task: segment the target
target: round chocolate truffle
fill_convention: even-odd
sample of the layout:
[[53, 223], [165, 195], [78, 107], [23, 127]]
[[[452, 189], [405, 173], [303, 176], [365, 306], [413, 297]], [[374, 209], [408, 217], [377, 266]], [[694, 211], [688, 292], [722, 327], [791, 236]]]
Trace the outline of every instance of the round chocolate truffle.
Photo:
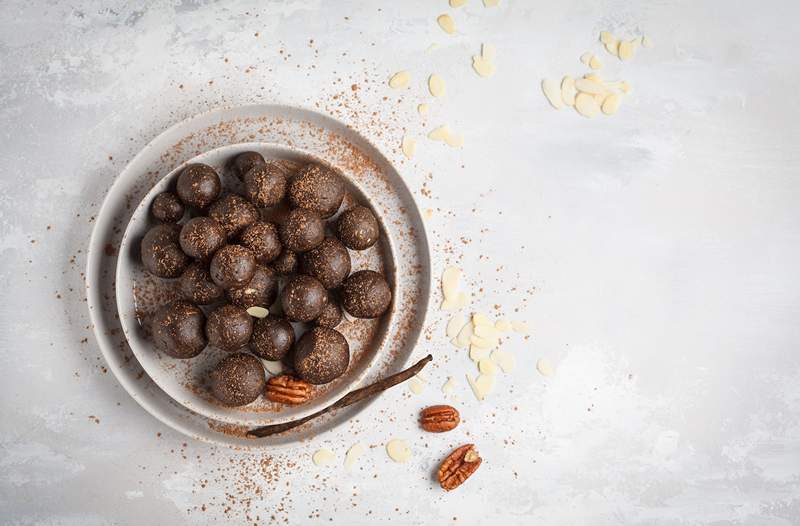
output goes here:
[[344, 336], [336, 330], [324, 327], [315, 327], [302, 336], [295, 347], [294, 354], [294, 369], [300, 378], [312, 384], [325, 384], [341, 376], [347, 369], [350, 356], [348, 343]]
[[207, 305], [215, 302], [223, 297], [224, 293], [223, 289], [212, 280], [206, 264], [199, 262], [194, 262], [188, 266], [179, 279], [179, 286], [182, 297], [196, 304], [203, 305]]
[[283, 359], [287, 354], [293, 345], [295, 340], [295, 335], [293, 327], [286, 318], [272, 315], [268, 315], [267, 317], [258, 319], [254, 322], [253, 333], [250, 342], [250, 347], [253, 352], [264, 359], [274, 361]]
[[210, 207], [208, 216], [219, 222], [226, 232], [228, 239], [232, 239], [248, 226], [256, 222], [259, 218], [258, 210], [249, 202], [241, 196], [233, 194], [228, 194], [217, 201]]
[[222, 359], [210, 373], [211, 390], [214, 397], [225, 405], [232, 406], [241, 406], [253, 402], [262, 392], [266, 387], [266, 377], [263, 366], [259, 359], [248, 353], [234, 353]]
[[174, 224], [161, 224], [150, 229], [143, 238], [141, 244], [141, 256], [144, 267], [153, 275], [163, 278], [176, 278], [181, 275], [190, 262], [190, 258], [182, 251], [179, 245], [179, 235], [180, 227]]
[[222, 226], [215, 220], [209, 217], [200, 216], [191, 219], [185, 223], [181, 229], [180, 236], [180, 245], [183, 251], [191, 257], [198, 259], [206, 260], [211, 257], [214, 253], [226, 243], [226, 233]]
[[163, 192], [155, 196], [151, 204], [151, 214], [158, 220], [167, 223], [177, 223], [183, 216], [185, 211], [185, 207], [176, 194], [169, 192]]
[[287, 180], [282, 168], [274, 163], [266, 163], [254, 167], [245, 173], [243, 179], [245, 186], [245, 192], [247, 197], [254, 205], [264, 208], [274, 206], [282, 201], [286, 195], [287, 187]]
[[205, 328], [207, 338], [210, 345], [229, 352], [238, 350], [247, 345], [253, 330], [253, 319], [243, 308], [233, 305], [223, 305], [212, 311], [208, 317]]
[[246, 151], [235, 156], [231, 164], [233, 170], [239, 179], [242, 179], [247, 172], [254, 167], [265, 163], [263, 156], [257, 152], [251, 151]]
[[333, 298], [329, 297], [319, 316], [313, 321], [316, 325], [329, 328], [334, 328], [341, 322], [343, 315], [341, 309]]
[[277, 258], [282, 249], [279, 236], [278, 227], [273, 223], [262, 221], [257, 221], [246, 228], [242, 233], [239, 241], [241, 245], [251, 250], [259, 263], [265, 264], [270, 262]]
[[292, 207], [317, 211], [322, 218], [328, 218], [335, 214], [343, 201], [345, 190], [344, 181], [338, 174], [329, 168], [321, 165], [312, 163], [302, 167], [289, 184], [288, 193], [289, 202]]
[[252, 279], [245, 285], [228, 289], [226, 294], [230, 302], [246, 309], [253, 306], [269, 307], [276, 300], [278, 289], [278, 279], [277, 274], [268, 267], [262, 266], [257, 266]]
[[256, 266], [255, 258], [250, 250], [239, 245], [226, 245], [217, 251], [211, 259], [210, 268], [210, 273], [213, 281], [225, 289], [236, 287], [244, 285], [251, 280], [255, 272]]
[[310, 276], [304, 275], [298, 275], [292, 279], [286, 284], [281, 292], [281, 302], [284, 313], [290, 320], [307, 322], [311, 321], [318, 317], [327, 300], [327, 292], [321, 283], [316, 279]]
[[319, 214], [313, 211], [299, 208], [290, 211], [280, 229], [280, 236], [283, 246], [291, 251], [301, 253], [312, 249], [319, 245], [323, 240], [325, 236], [323, 222]]
[[387, 311], [392, 299], [392, 292], [386, 280], [380, 273], [369, 270], [363, 270], [354, 273], [346, 279], [341, 289], [342, 303], [345, 310], [352, 315], [359, 318], [375, 318]]
[[343, 212], [339, 217], [337, 223], [337, 237], [349, 248], [355, 250], [364, 250], [374, 245], [378, 239], [380, 232], [380, 228], [377, 220], [373, 212], [368, 208], [360, 205]]
[[161, 307], [155, 314], [152, 320], [152, 333], [156, 347], [172, 357], [182, 359], [191, 358], [198, 355], [205, 349], [207, 342], [203, 328], [205, 323], [205, 316], [202, 310], [193, 304], [186, 301], [179, 300]]
[[283, 249], [277, 258], [271, 262], [271, 266], [278, 274], [287, 275], [296, 272], [298, 265], [298, 257], [296, 253], [289, 250]]
[[182, 202], [189, 206], [193, 206], [200, 209], [204, 209], [218, 198], [222, 189], [220, 178], [214, 169], [210, 166], [198, 163], [187, 165], [181, 172], [178, 178], [177, 185], [177, 193]]
[[318, 279], [326, 289], [330, 289], [338, 287], [350, 273], [351, 265], [350, 257], [346, 248], [338, 239], [331, 237], [326, 237], [320, 245], [301, 255], [304, 272]]

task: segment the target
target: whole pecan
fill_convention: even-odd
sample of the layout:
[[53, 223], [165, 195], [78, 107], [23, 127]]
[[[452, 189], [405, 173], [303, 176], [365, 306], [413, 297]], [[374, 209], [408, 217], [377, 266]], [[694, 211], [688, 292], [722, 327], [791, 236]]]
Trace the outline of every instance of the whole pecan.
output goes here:
[[448, 405], [435, 405], [423, 409], [420, 415], [420, 425], [426, 431], [439, 433], [449, 431], [457, 427], [460, 422], [460, 415], [456, 409]]
[[481, 464], [482, 460], [475, 449], [473, 444], [467, 444], [461, 446], [453, 451], [441, 464], [438, 471], [438, 479], [441, 487], [447, 491], [453, 490], [459, 486], [476, 471]]
[[302, 380], [286, 375], [271, 377], [267, 382], [266, 391], [266, 398], [274, 402], [295, 405], [305, 403], [310, 399], [312, 388], [310, 384]]

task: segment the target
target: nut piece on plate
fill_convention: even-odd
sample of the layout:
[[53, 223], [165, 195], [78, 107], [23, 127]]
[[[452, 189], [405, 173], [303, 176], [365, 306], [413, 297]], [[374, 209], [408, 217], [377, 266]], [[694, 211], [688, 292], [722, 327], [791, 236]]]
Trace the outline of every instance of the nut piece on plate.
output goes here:
[[473, 444], [467, 444], [461, 446], [453, 451], [441, 464], [438, 471], [438, 479], [441, 487], [446, 491], [450, 491], [458, 487], [466, 481], [478, 468], [481, 464], [482, 460], [475, 449]]
[[423, 409], [420, 415], [420, 425], [425, 431], [439, 433], [449, 431], [457, 427], [460, 422], [460, 416], [457, 410], [451, 406], [447, 405], [435, 405]]
[[266, 398], [272, 401], [285, 404], [296, 405], [304, 403], [310, 399], [312, 387], [311, 384], [299, 379], [286, 375], [282, 375], [270, 378], [267, 382], [266, 391]]

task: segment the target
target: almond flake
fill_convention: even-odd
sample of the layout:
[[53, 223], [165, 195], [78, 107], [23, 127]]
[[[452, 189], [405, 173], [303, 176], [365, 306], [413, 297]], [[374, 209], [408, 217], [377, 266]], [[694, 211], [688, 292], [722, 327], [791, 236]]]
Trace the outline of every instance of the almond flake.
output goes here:
[[466, 4], [466, 0], [449, 0], [449, 3], [450, 7], [456, 8], [464, 6]]
[[508, 332], [512, 330], [512, 325], [508, 320], [502, 319], [501, 320], [497, 320], [495, 323], [495, 327], [498, 331], [503, 332]]
[[617, 112], [620, 104], [621, 100], [620, 96], [616, 94], [611, 94], [606, 97], [602, 103], [601, 109], [604, 114], [611, 115]]
[[471, 322], [465, 325], [459, 332], [456, 338], [457, 343], [459, 348], [465, 348], [470, 345], [471, 339], [473, 335], [473, 326]]
[[596, 56], [592, 56], [588, 64], [592, 69], [596, 70], [601, 68], [602, 67], [602, 63], [601, 62]]
[[557, 110], [563, 107], [562, 93], [560, 88], [556, 82], [550, 79], [543, 79], [541, 85], [542, 90], [549, 103]]
[[408, 445], [404, 440], [398, 439], [393, 439], [386, 444], [386, 451], [388, 455], [394, 462], [403, 463], [407, 462], [411, 456], [411, 451]]
[[591, 60], [594, 56], [592, 53], [588, 51], [581, 55], [580, 60], [582, 63], [588, 65]]
[[525, 334], [529, 334], [529, 328], [526, 322], [520, 321], [512, 321], [511, 324], [513, 331], [518, 333]]
[[630, 85], [627, 81], [621, 81], [619, 85], [622, 92], [626, 94], [629, 94], [632, 90], [632, 89]]
[[316, 451], [312, 456], [312, 460], [315, 465], [320, 466], [331, 464], [335, 459], [335, 455], [328, 449], [323, 448]]
[[578, 113], [588, 118], [591, 118], [597, 115], [600, 111], [600, 107], [593, 95], [581, 92], [576, 98], [576, 103], [575, 107]]
[[454, 21], [450, 15], [446, 14], [442, 14], [437, 18], [437, 22], [441, 29], [448, 34], [454, 34], [456, 30]]
[[446, 144], [451, 147], [463, 147], [464, 141], [463, 135], [451, 132], [445, 139]]
[[423, 217], [426, 221], [432, 219], [434, 215], [434, 210], [431, 208], [426, 208], [423, 212]]
[[449, 137], [451, 133], [448, 125], [442, 125], [429, 132], [427, 136], [430, 140], [445, 141]]
[[441, 280], [441, 285], [443, 294], [446, 299], [455, 299], [458, 292], [458, 287], [462, 272], [458, 267], [452, 266], [448, 266], [443, 272]]
[[570, 76], [564, 76], [561, 83], [561, 97], [564, 103], [569, 106], [574, 106], [577, 93], [575, 86], [575, 80]]
[[436, 74], [429, 75], [428, 84], [429, 90], [432, 96], [436, 97], [440, 97], [445, 95], [445, 84], [444, 80], [440, 76]]
[[487, 325], [491, 326], [492, 324], [489, 318], [485, 315], [481, 313], [474, 313], [471, 318], [473, 323], [475, 326], [482, 325]]
[[348, 449], [345, 456], [344, 467], [348, 470], [352, 469], [359, 457], [366, 451], [366, 447], [361, 443], [356, 443]]
[[414, 155], [416, 151], [417, 143], [415, 139], [408, 136], [404, 136], [402, 140], [401, 147], [402, 152], [407, 159], [411, 159]]
[[258, 318], [266, 318], [269, 313], [268, 309], [258, 306], [251, 306], [246, 311], [250, 316]]
[[463, 315], [458, 314], [452, 317], [449, 321], [446, 328], [446, 334], [448, 338], [455, 338], [464, 326], [466, 322]]
[[483, 0], [483, 3], [486, 8], [489, 8], [498, 6], [500, 0]]
[[415, 376], [409, 380], [409, 388], [412, 393], [417, 395], [421, 394], [424, 390], [425, 384], [420, 378]]
[[471, 58], [473, 58], [472, 66], [474, 70], [479, 76], [484, 77], [489, 77], [494, 74], [495, 70], [495, 66], [493, 61], [485, 59], [484, 56], [476, 55]]
[[399, 71], [392, 76], [389, 81], [389, 86], [396, 89], [402, 88], [407, 86], [410, 80], [410, 74], [406, 71]]
[[423, 116], [427, 114], [429, 110], [429, 106], [425, 103], [422, 103], [417, 106], [417, 110], [419, 114]]
[[621, 60], [626, 61], [632, 59], [635, 53], [635, 46], [634, 41], [620, 41], [618, 49], [618, 55]]
[[504, 373], [508, 373], [512, 372], [515, 367], [516, 363], [514, 355], [508, 352], [499, 349], [492, 352], [491, 359], [497, 365], [502, 369]]
[[473, 361], [477, 363], [481, 360], [490, 357], [490, 349], [483, 349], [474, 345], [470, 345], [469, 358]]
[[455, 388], [456, 384], [455, 379], [452, 377], [448, 377], [448, 378], [444, 385], [443, 385], [441, 391], [442, 389], [443, 394], [447, 395], [451, 395], [453, 392]]
[[497, 374], [497, 367], [492, 360], [487, 358], [482, 358], [478, 363], [478, 368], [481, 374], [492, 375], [492, 376]]
[[272, 375], [276, 376], [281, 374], [284, 370], [284, 366], [282, 361], [278, 360], [279, 361], [270, 361], [262, 360], [266, 370]]
[[494, 45], [487, 43], [483, 43], [481, 46], [481, 57], [486, 60], [491, 62], [495, 60], [496, 56], [496, 48]]
[[599, 37], [600, 41], [604, 44], [616, 41], [615, 37], [609, 32], [607, 31], [601, 31], [599, 35]]
[[479, 401], [483, 401], [492, 389], [494, 386], [495, 376], [481, 374], [474, 380], [468, 375], [466, 376], [469, 384], [475, 396]]
[[496, 338], [486, 338], [478, 336], [473, 334], [470, 339], [470, 343], [475, 346], [484, 349], [492, 349], [497, 346], [498, 342]]
[[582, 78], [575, 81], [575, 88], [580, 92], [590, 94], [592, 95], [597, 94], [605, 94], [608, 90], [600, 83], [593, 79]]
[[618, 55], [619, 42], [615, 39], [614, 40], [607, 42], [604, 43], [604, 46], [608, 53], [609, 53], [615, 56], [619, 56]]
[[551, 363], [545, 358], [540, 358], [537, 362], [536, 367], [539, 373], [543, 375], [548, 377], [554, 375], [554, 369]]

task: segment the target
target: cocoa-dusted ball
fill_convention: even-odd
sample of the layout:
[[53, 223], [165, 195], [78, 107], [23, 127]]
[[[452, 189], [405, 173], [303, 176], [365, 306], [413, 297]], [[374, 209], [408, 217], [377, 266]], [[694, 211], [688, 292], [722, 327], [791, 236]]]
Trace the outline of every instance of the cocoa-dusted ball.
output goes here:
[[321, 312], [314, 322], [316, 325], [331, 328], [335, 328], [341, 321], [343, 316], [341, 308], [335, 300], [329, 296], [328, 300]]
[[298, 275], [292, 279], [286, 284], [281, 292], [281, 302], [284, 312], [290, 320], [308, 322], [313, 320], [318, 317], [327, 300], [327, 292], [321, 283], [316, 279], [310, 276], [304, 275]]
[[344, 180], [330, 168], [317, 164], [312, 163], [301, 168], [289, 184], [288, 194], [289, 202], [292, 207], [317, 211], [322, 218], [328, 218], [336, 213], [342, 202], [345, 192]]
[[369, 270], [363, 270], [354, 273], [346, 279], [341, 289], [342, 303], [345, 310], [352, 315], [359, 318], [375, 318], [381, 315], [388, 309], [392, 299], [392, 292], [387, 281], [380, 273]]
[[193, 304], [183, 300], [179, 300], [161, 307], [155, 314], [152, 320], [152, 333], [156, 347], [172, 357], [182, 359], [191, 358], [201, 353], [205, 348], [207, 343], [204, 331], [205, 316], [202, 310]]
[[222, 226], [226, 233], [228, 239], [232, 239], [247, 227], [255, 222], [259, 219], [259, 214], [257, 209], [249, 202], [241, 196], [234, 194], [229, 194], [216, 201], [209, 209], [209, 217], [214, 219]]
[[247, 198], [255, 205], [262, 208], [275, 206], [283, 200], [286, 194], [287, 188], [287, 180], [282, 167], [272, 161], [255, 166], [246, 172], [243, 178]]
[[190, 258], [182, 251], [179, 245], [179, 235], [180, 227], [174, 224], [161, 224], [151, 228], [145, 235], [140, 245], [142, 262], [147, 271], [158, 277], [165, 278], [176, 278], [181, 275], [190, 262]]
[[222, 188], [220, 178], [214, 169], [210, 166], [203, 164], [197, 163], [187, 165], [181, 172], [178, 177], [177, 186], [177, 193], [182, 202], [187, 205], [202, 209], [207, 207], [219, 197]]
[[258, 358], [250, 354], [244, 353], [234, 353], [222, 359], [210, 373], [211, 392], [216, 399], [228, 406], [241, 406], [253, 402], [262, 392], [266, 386], [266, 377], [263, 366]]
[[223, 289], [212, 280], [206, 264], [201, 262], [194, 262], [188, 266], [179, 279], [179, 289], [183, 298], [196, 304], [203, 305], [207, 305], [215, 302], [219, 300], [223, 297], [224, 293]]
[[326, 289], [330, 289], [338, 287], [350, 273], [351, 267], [351, 262], [349, 254], [346, 248], [338, 239], [331, 237], [326, 237], [321, 244], [309, 251], [304, 253], [301, 258], [304, 272], [318, 279]]
[[348, 343], [344, 336], [336, 330], [324, 327], [315, 327], [302, 336], [295, 347], [294, 356], [294, 369], [300, 378], [312, 384], [325, 384], [341, 376], [347, 369], [350, 356]]
[[207, 338], [210, 345], [229, 352], [238, 350], [247, 345], [253, 330], [253, 324], [252, 317], [242, 308], [231, 304], [220, 306], [209, 314], [205, 328]]
[[242, 179], [249, 170], [258, 165], [266, 163], [263, 156], [257, 152], [251, 151], [246, 151], [235, 156], [230, 166], [239, 179]]
[[214, 219], [207, 217], [200, 216], [191, 219], [185, 223], [181, 229], [180, 236], [180, 245], [183, 251], [191, 257], [198, 259], [206, 260], [212, 256], [215, 252], [225, 244], [226, 240], [226, 233], [222, 226]]
[[230, 302], [246, 309], [253, 306], [269, 307], [276, 300], [278, 289], [278, 279], [277, 274], [268, 267], [262, 266], [257, 266], [253, 276], [247, 284], [241, 286], [228, 289], [226, 294]]
[[257, 221], [245, 229], [240, 236], [240, 244], [245, 247], [251, 250], [259, 263], [266, 264], [278, 257], [282, 249], [280, 241], [278, 228], [274, 223], [262, 221]]
[[185, 211], [185, 207], [176, 194], [169, 192], [162, 192], [155, 196], [151, 204], [151, 214], [158, 220], [167, 223], [177, 223], [183, 216]]
[[296, 272], [299, 265], [299, 259], [296, 253], [289, 250], [283, 249], [277, 258], [271, 262], [271, 266], [278, 274], [287, 275]]
[[371, 209], [360, 205], [343, 212], [339, 217], [337, 223], [337, 236], [347, 247], [353, 250], [364, 250], [374, 245], [378, 239], [380, 234], [380, 228], [377, 220]]
[[213, 281], [225, 289], [244, 285], [252, 279], [256, 268], [256, 263], [255, 258], [250, 250], [239, 245], [226, 245], [217, 251], [211, 259], [210, 268], [210, 273]]
[[280, 236], [282, 244], [287, 249], [299, 253], [305, 252], [314, 248], [322, 242], [325, 236], [323, 221], [318, 213], [310, 210], [297, 208], [290, 211], [280, 229]]
[[292, 326], [286, 318], [272, 315], [268, 315], [266, 318], [257, 319], [254, 323], [253, 332], [250, 342], [250, 347], [253, 352], [262, 358], [273, 361], [280, 360], [284, 358], [293, 346], [295, 341], [295, 334]]

